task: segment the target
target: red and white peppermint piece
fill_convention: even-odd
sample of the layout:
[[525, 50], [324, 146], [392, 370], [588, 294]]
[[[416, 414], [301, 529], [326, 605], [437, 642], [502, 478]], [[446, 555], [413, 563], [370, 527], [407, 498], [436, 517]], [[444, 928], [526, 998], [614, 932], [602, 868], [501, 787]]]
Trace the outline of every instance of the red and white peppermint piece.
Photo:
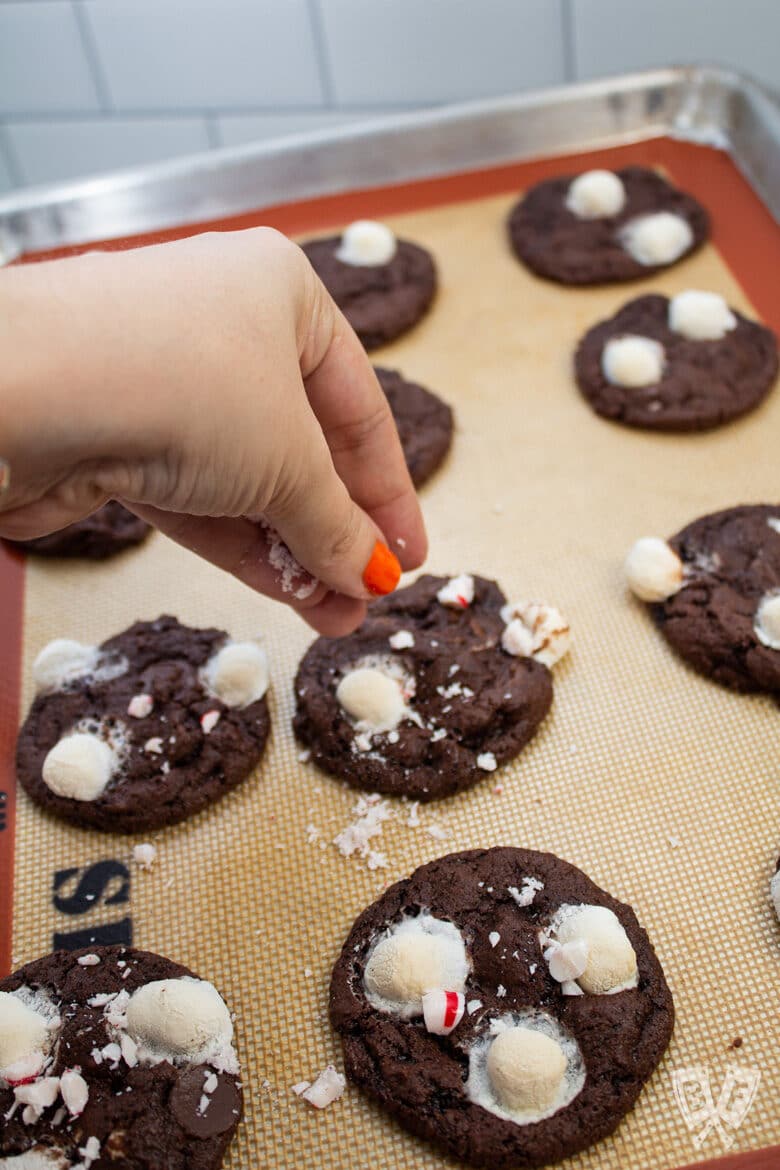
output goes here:
[[80, 1067], [64, 1071], [60, 1079], [60, 1093], [70, 1115], [75, 1118], [82, 1113], [89, 1099], [89, 1088], [81, 1074]]
[[210, 710], [202, 715], [200, 719], [200, 723], [204, 734], [208, 734], [212, 731], [219, 721], [221, 717], [220, 711], [216, 710]]
[[147, 717], [152, 711], [154, 704], [153, 698], [150, 694], [141, 693], [132, 697], [128, 705], [127, 712], [128, 716], [139, 719]]
[[0, 1076], [12, 1088], [17, 1086], [31, 1083], [38, 1079], [43, 1068], [45, 1060], [43, 1052], [36, 1050], [0, 1071]]
[[434, 1035], [447, 1035], [453, 1031], [463, 1017], [465, 1006], [465, 997], [462, 993], [440, 989], [436, 989], [425, 993], [422, 997], [423, 1016], [426, 1030]]

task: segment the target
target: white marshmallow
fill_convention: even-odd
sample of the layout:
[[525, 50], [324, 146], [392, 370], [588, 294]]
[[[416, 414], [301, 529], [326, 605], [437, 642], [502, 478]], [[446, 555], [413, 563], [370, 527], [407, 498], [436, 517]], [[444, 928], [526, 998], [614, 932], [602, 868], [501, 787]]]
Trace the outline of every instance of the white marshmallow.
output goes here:
[[463, 1016], [465, 1008], [465, 997], [463, 993], [441, 989], [436, 989], [423, 993], [422, 998], [422, 1009], [425, 1028], [429, 1033], [437, 1035], [449, 1035], [457, 1026]]
[[64, 1154], [49, 1147], [37, 1146], [21, 1154], [0, 1158], [0, 1170], [67, 1170], [72, 1164]]
[[624, 563], [624, 570], [630, 590], [641, 600], [647, 602], [657, 602], [665, 600], [679, 592], [683, 584], [683, 562], [666, 541], [655, 537], [639, 538], [630, 549]]
[[469, 1051], [469, 1074], [466, 1085], [466, 1097], [491, 1113], [520, 1125], [537, 1122], [552, 1115], [570, 1103], [580, 1093], [585, 1081], [585, 1067], [577, 1042], [557, 1020], [543, 1012], [527, 1011], [494, 1018], [490, 1024], [490, 1031], [477, 1039]]
[[582, 219], [592, 219], [617, 215], [623, 209], [626, 199], [626, 190], [621, 180], [614, 172], [596, 169], [584, 173], [576, 177], [569, 186], [565, 204], [573, 214]]
[[693, 244], [693, 232], [687, 220], [677, 214], [666, 211], [662, 211], [636, 217], [625, 224], [620, 234], [621, 244], [638, 263], [645, 266], [657, 266], [671, 264], [682, 256]]
[[584, 991], [589, 994], [609, 994], [637, 986], [638, 972], [636, 953], [622, 925], [614, 912], [604, 906], [584, 905], [562, 905], [555, 917], [550, 931], [562, 945], [584, 943], [587, 947], [587, 962], [582, 973], [575, 977]]
[[38, 691], [61, 689], [68, 682], [93, 672], [98, 662], [98, 652], [97, 647], [82, 644], [71, 639], [56, 639], [48, 643], [40, 652], [33, 663], [33, 678]]
[[780, 650], [780, 591], [775, 591], [763, 595], [756, 610], [753, 629], [757, 638], [764, 646], [776, 650]]
[[770, 895], [775, 912], [780, 921], [780, 869], [773, 876], [770, 883]]
[[89, 801], [97, 799], [107, 786], [117, 766], [117, 758], [111, 747], [99, 736], [88, 733], [74, 733], [60, 739], [49, 751], [43, 763], [42, 777], [47, 786], [58, 795], [81, 801]]
[[502, 1032], [494, 1038], [487, 1055], [487, 1069], [491, 1084], [497, 1098], [507, 1108], [516, 1112], [542, 1114], [552, 1107], [559, 1096], [565, 1077], [567, 1061], [562, 1048], [556, 1040], [536, 1029], [525, 1026], [516, 1026]]
[[691, 340], [719, 340], [736, 327], [737, 319], [722, 296], [714, 292], [694, 290], [686, 290], [672, 298], [669, 303], [668, 316], [669, 328]]
[[601, 364], [604, 376], [612, 384], [631, 389], [640, 388], [656, 384], [662, 379], [665, 367], [665, 349], [659, 342], [639, 335], [627, 335], [609, 340], [602, 351]]
[[386, 731], [396, 728], [404, 717], [406, 707], [400, 683], [397, 679], [375, 667], [360, 667], [345, 674], [338, 684], [336, 698], [342, 708], [355, 720], [359, 730], [374, 733]]
[[64, 1072], [60, 1078], [60, 1093], [71, 1117], [77, 1117], [82, 1113], [89, 1099], [89, 1089], [85, 1080], [77, 1069], [71, 1069]]
[[356, 266], [380, 266], [389, 263], [397, 252], [397, 240], [392, 231], [384, 224], [369, 220], [358, 220], [349, 225], [342, 234], [340, 245], [335, 256], [344, 263]]
[[229, 1011], [212, 983], [183, 976], [183, 978], [159, 980], [144, 985], [132, 994], [127, 1005], [127, 1029], [132, 1038], [160, 1057], [185, 1058], [194, 1062], [208, 1057], [213, 1052], [230, 1044], [234, 1031]]
[[345, 1077], [337, 1071], [333, 1065], [328, 1065], [312, 1084], [303, 1090], [300, 1095], [311, 1105], [319, 1109], [324, 1108], [342, 1096], [346, 1085]]
[[451, 608], [460, 609], [467, 608], [474, 600], [475, 587], [473, 575], [462, 574], [448, 580], [437, 592], [437, 599], [443, 605]]
[[500, 615], [507, 624], [501, 639], [503, 649], [510, 654], [521, 657], [532, 657], [549, 668], [559, 661], [570, 650], [571, 636], [569, 623], [557, 608], [537, 602], [517, 602], [503, 607]]
[[415, 918], [405, 919], [388, 931], [371, 949], [365, 966], [364, 983], [367, 998], [373, 1006], [406, 1019], [423, 1014], [422, 997], [426, 992], [443, 988], [462, 994], [469, 971], [469, 964], [463, 939], [452, 923], [423, 914]]
[[245, 707], [261, 699], [266, 693], [269, 683], [269, 671], [267, 654], [256, 642], [227, 642], [205, 665], [202, 672], [202, 679], [208, 691], [230, 708]]
[[49, 1032], [49, 1021], [41, 1014], [25, 1003], [15, 994], [0, 991], [0, 1070], [5, 1070], [21, 1061], [39, 1054], [42, 1062], [44, 1053], [48, 1051], [50, 1043]]

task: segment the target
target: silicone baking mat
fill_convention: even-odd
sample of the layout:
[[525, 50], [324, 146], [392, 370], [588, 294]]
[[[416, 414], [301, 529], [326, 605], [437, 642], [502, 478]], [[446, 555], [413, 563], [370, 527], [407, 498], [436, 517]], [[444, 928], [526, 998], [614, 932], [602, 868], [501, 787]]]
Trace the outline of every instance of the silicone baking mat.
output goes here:
[[[511, 843], [556, 852], [633, 906], [655, 944], [674, 992], [679, 1017], [670, 1050], [636, 1107], [612, 1138], [565, 1164], [573, 1170], [662, 1170], [736, 1151], [758, 1151], [734, 1166], [780, 1165], [780, 1104], [778, 988], [780, 984], [780, 933], [766, 891], [780, 841], [780, 786], [776, 706], [768, 698], [733, 695], [705, 681], [674, 658], [620, 578], [623, 554], [639, 534], [671, 534], [691, 518], [722, 506], [778, 499], [777, 450], [780, 392], [744, 420], [707, 435], [659, 436], [613, 426], [592, 415], [571, 382], [571, 349], [587, 326], [648, 289], [715, 288], [739, 308], [780, 326], [775, 290], [780, 254], [777, 228], [725, 154], [663, 139], [621, 148], [271, 209], [217, 227], [269, 222], [293, 233], [315, 232], [360, 216], [384, 217], [397, 232], [433, 250], [442, 284], [433, 310], [420, 328], [374, 357], [440, 392], [456, 409], [458, 427], [451, 458], [421, 495], [431, 538], [430, 570], [452, 573], [473, 570], [496, 578], [510, 597], [545, 598], [570, 615], [574, 650], [555, 670], [555, 709], [519, 759], [467, 793], [418, 812], [396, 800], [372, 845], [386, 855], [386, 869], [340, 854], [332, 840], [357, 817], [358, 794], [302, 762], [290, 730], [293, 671], [312, 635], [298, 619], [156, 535], [144, 548], [101, 566], [1, 557], [3, 831], [0, 835], [5, 970], [60, 944], [122, 939], [170, 955], [215, 982], [235, 1011], [247, 1098], [246, 1117], [226, 1163], [230, 1167], [419, 1170], [450, 1164], [426, 1145], [405, 1134], [353, 1089], [323, 1113], [306, 1106], [289, 1088], [341, 1056], [326, 1017], [329, 972], [353, 917], [391, 882], [446, 851]], [[47, 640], [61, 635], [94, 642], [165, 611], [187, 622], [222, 626], [238, 637], [263, 633], [272, 663], [272, 740], [258, 773], [223, 802], [188, 823], [153, 835], [158, 860], [148, 874], [131, 865], [132, 838], [83, 832], [50, 819], [13, 792], [12, 745], [18, 718], [31, 699], [30, 662]], [[518, 190], [551, 173], [630, 162], [659, 166], [704, 201], [714, 214], [714, 242], [675, 269], [640, 284], [571, 291], [533, 278], [509, 253], [504, 220]], [[747, 1116], [715, 1107], [729, 1068], [760, 1081]], [[702, 1086], [698, 1119], [677, 1108], [672, 1077], [693, 1068]], [[15, 823], [13, 947], [10, 951], [12, 848]]]

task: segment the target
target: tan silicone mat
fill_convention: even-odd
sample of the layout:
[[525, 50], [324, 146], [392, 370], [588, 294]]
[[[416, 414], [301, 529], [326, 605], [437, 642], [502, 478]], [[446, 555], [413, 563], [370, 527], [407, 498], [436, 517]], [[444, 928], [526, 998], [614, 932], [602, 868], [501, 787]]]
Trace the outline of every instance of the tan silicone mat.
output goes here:
[[[132, 918], [135, 944], [181, 959], [218, 986], [235, 1011], [247, 1100], [246, 1118], [227, 1160], [228, 1167], [419, 1170], [450, 1164], [424, 1144], [405, 1134], [353, 1088], [322, 1114], [306, 1106], [289, 1088], [341, 1056], [326, 1019], [329, 972], [353, 917], [391, 882], [443, 852], [505, 843], [553, 851], [632, 904], [655, 944], [675, 995], [678, 1019], [670, 1051], [637, 1105], [612, 1138], [565, 1164], [572, 1170], [662, 1170], [722, 1153], [715, 1131], [697, 1151], [674, 1101], [671, 1072], [696, 1064], [710, 1069], [716, 1099], [728, 1064], [761, 1071], [755, 1105], [733, 1137], [735, 1152], [780, 1143], [779, 1009], [780, 935], [766, 892], [780, 840], [778, 709], [768, 698], [737, 696], [708, 683], [675, 660], [621, 580], [621, 557], [639, 534], [668, 535], [699, 514], [732, 504], [778, 499], [779, 392], [749, 418], [706, 436], [656, 436], [609, 425], [592, 414], [571, 383], [571, 349], [587, 326], [647, 289], [715, 288], [742, 311], [754, 310], [712, 245], [671, 272], [639, 285], [572, 291], [536, 280], [514, 260], [505, 243], [504, 220], [513, 198], [503, 194], [389, 218], [393, 229], [430, 247], [440, 267], [441, 292], [425, 324], [375, 357], [440, 392], [457, 410], [457, 434], [450, 460], [422, 495], [431, 541], [430, 570], [450, 573], [471, 570], [496, 578], [510, 597], [549, 599], [571, 617], [574, 650], [555, 670], [555, 707], [540, 733], [517, 761], [456, 798], [420, 810], [420, 826], [409, 826], [409, 808], [398, 801], [375, 846], [387, 855], [387, 868], [370, 871], [362, 859], [341, 857], [331, 840], [353, 820], [358, 794], [301, 762], [290, 729], [293, 673], [311, 635], [300, 621], [155, 534], [144, 549], [103, 565], [27, 562], [22, 709], [31, 701], [30, 665], [39, 648], [57, 635], [98, 642], [137, 619], [171, 612], [187, 623], [222, 626], [238, 637], [263, 632], [272, 664], [273, 735], [258, 774], [211, 811], [153, 838], [159, 856], [150, 874], [129, 864], [134, 838], [89, 834], [46, 817], [18, 795], [14, 963], [49, 950], [53, 934]], [[120, 878], [79, 916], [53, 907], [54, 871], [74, 870], [60, 881], [60, 896], [72, 895], [88, 865], [113, 858], [130, 868], [130, 903], [110, 902]]]

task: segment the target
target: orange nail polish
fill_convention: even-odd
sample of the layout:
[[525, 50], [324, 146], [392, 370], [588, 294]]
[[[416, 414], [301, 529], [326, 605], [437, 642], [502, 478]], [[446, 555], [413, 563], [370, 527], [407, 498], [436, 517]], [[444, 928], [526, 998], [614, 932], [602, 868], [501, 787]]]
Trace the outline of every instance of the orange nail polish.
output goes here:
[[377, 540], [370, 559], [363, 573], [363, 582], [367, 589], [374, 595], [383, 596], [392, 592], [398, 584], [401, 574], [401, 566], [397, 558], [383, 542]]

